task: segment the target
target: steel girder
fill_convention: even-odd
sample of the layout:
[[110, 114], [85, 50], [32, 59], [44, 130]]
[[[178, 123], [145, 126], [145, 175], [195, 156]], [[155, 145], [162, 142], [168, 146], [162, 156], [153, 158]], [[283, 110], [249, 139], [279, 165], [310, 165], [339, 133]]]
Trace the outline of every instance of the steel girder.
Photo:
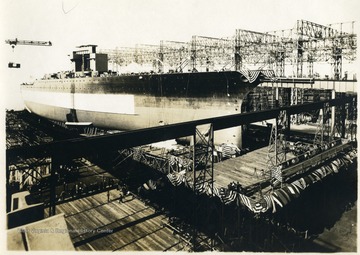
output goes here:
[[212, 123], [214, 131], [273, 118], [277, 117], [281, 111], [286, 110], [290, 115], [322, 108], [327, 103], [331, 106], [344, 105], [353, 101], [354, 95], [349, 97], [338, 99], [325, 100], [318, 102], [299, 105], [295, 105], [257, 112], [245, 113], [217, 117], [172, 124], [137, 130], [128, 131], [116, 134], [91, 137], [86, 137], [54, 142], [40, 145], [14, 148], [6, 150], [6, 156], [9, 161], [19, 156], [30, 157], [40, 157], [56, 155], [65, 157], [67, 156], [76, 157], [93, 154], [96, 154], [99, 149], [104, 150], [115, 151], [121, 149], [134, 147], [155, 142], [189, 136], [193, 136], [193, 131], [196, 126], [206, 124]]

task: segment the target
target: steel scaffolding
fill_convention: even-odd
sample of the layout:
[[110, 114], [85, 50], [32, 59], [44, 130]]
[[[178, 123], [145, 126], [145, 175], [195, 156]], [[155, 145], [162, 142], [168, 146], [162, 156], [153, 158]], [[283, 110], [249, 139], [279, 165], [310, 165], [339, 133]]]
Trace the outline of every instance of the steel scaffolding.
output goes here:
[[[351, 62], [356, 60], [357, 38], [354, 21], [345, 23], [332, 24], [326, 26], [299, 19], [293, 28], [284, 30], [265, 32], [260, 32], [240, 29], [236, 29], [235, 35], [224, 38], [217, 38], [194, 35], [189, 42], [161, 41], [159, 45], [149, 45], [139, 44], [134, 47], [123, 47], [112, 50], [101, 50], [101, 53], [109, 53], [109, 61], [118, 67], [124, 67], [134, 63], [144, 66], [147, 71], [164, 72], [218, 71], [222, 70], [261, 69], [273, 69], [278, 77], [290, 76], [300, 78], [308, 77], [312, 78], [318, 75], [314, 70], [314, 63], [321, 63], [330, 64], [332, 72], [329, 78], [336, 79], [348, 79], [347, 74], [343, 72], [343, 65], [344, 61]], [[292, 71], [290, 75], [285, 69], [290, 67]]]

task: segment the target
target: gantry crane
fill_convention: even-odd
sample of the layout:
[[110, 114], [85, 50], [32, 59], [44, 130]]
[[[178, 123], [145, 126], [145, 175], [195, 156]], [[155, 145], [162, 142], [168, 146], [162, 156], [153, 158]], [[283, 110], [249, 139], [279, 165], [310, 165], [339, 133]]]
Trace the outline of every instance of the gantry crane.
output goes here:
[[[52, 45], [51, 41], [42, 41], [24, 40], [19, 40], [17, 38], [13, 39], [5, 40], [5, 43], [9, 44], [14, 49], [16, 45], [23, 45], [40, 46], [52, 46]], [[20, 68], [20, 64], [18, 63], [9, 62], [8, 65], [9, 68]]]
[[41, 46], [52, 46], [52, 43], [49, 41], [42, 41], [24, 40], [18, 40], [16, 37], [14, 40], [8, 39], [10, 40], [5, 40], [5, 43], [10, 44], [12, 48], [15, 48], [16, 45], [24, 45]]

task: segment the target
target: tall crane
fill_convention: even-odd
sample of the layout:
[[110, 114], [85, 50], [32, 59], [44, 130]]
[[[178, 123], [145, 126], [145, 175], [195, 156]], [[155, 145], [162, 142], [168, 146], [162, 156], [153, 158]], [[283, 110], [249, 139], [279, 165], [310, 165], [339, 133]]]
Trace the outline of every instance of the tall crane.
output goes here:
[[[52, 45], [51, 41], [42, 41], [24, 40], [19, 40], [17, 38], [13, 39], [5, 40], [5, 43], [9, 44], [14, 49], [16, 45], [22, 45], [39, 46], [52, 46]], [[20, 64], [18, 63], [9, 62], [8, 65], [9, 68], [20, 68]]]
[[14, 40], [8, 39], [10, 40], [5, 40], [5, 43], [10, 44], [13, 49], [16, 45], [23, 45], [40, 46], [52, 46], [52, 45], [51, 41], [42, 41], [24, 40], [18, 40], [16, 37]]

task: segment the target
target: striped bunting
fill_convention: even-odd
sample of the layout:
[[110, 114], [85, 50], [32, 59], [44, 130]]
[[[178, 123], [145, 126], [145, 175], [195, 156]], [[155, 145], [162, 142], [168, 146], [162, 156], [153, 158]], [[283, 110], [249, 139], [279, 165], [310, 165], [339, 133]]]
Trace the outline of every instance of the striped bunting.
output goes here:
[[241, 204], [245, 205], [247, 207], [252, 211], [252, 206], [250, 200], [247, 196], [244, 195], [239, 193], [238, 199], [240, 200]]
[[[213, 191], [211, 188], [211, 185], [208, 184], [206, 188], [206, 194], [211, 197], [214, 196]], [[215, 187], [212, 188], [215, 189]]]
[[177, 160], [177, 158], [175, 156], [171, 155], [169, 159], [169, 164], [172, 166], [176, 164]]
[[218, 193], [219, 195], [218, 196], [223, 203], [224, 201], [225, 196], [226, 198], [226, 189], [222, 187], [223, 188], [220, 188]]
[[177, 172], [169, 173], [167, 176], [169, 180], [172, 184], [174, 186], [178, 186], [182, 184], [184, 181], [185, 183], [185, 171], [180, 171], [182, 172], [176, 173]]
[[187, 188], [193, 189], [193, 185], [194, 185], [193, 179], [191, 175], [185, 175], [184, 178], [184, 183]]
[[285, 189], [279, 189], [277, 193], [279, 197], [282, 202], [283, 205], [285, 205], [289, 203], [291, 201], [290, 194], [289, 195]]
[[288, 201], [287, 200], [280, 192], [280, 190], [277, 190], [272, 193], [274, 194], [272, 194], [276, 202], [278, 201], [276, 201], [277, 199], [280, 203], [281, 207], [282, 207], [287, 204]]
[[150, 179], [149, 181], [148, 179], [147, 185], [151, 190], [155, 190], [157, 187], [157, 186], [156, 182]]
[[[255, 213], [265, 212], [272, 209], [272, 213], [276, 213], [277, 209], [276, 207], [283, 207], [293, 199], [299, 197], [301, 192], [311, 184], [321, 180], [328, 175], [334, 172], [338, 172], [339, 168], [344, 165], [355, 157], [357, 153], [352, 151], [345, 154], [340, 158], [331, 162], [330, 164], [322, 166], [306, 176], [299, 179], [281, 188], [274, 191], [270, 194], [264, 196], [260, 201], [256, 201], [234, 190], [230, 190], [225, 188], [221, 188], [213, 187], [213, 194], [211, 191], [211, 185], [208, 183], [198, 183], [195, 188], [199, 193], [203, 194], [205, 193], [209, 196], [216, 196], [227, 205], [235, 201], [236, 201], [237, 206], [246, 206], [251, 211]], [[168, 174], [167, 177], [174, 186], [178, 186], [182, 183], [185, 183], [188, 187], [192, 187], [193, 183], [191, 176], [190, 177], [185, 175], [185, 169], [179, 173], [175, 172]], [[147, 182], [145, 188], [149, 189], [153, 188], [150, 182]], [[155, 184], [154, 183], [156, 189], [156, 182]]]
[[220, 195], [219, 190], [218, 188], [214, 186], [213, 189], [214, 194], [212, 195], [219, 197], [220, 199]]
[[339, 158], [335, 160], [339, 163], [339, 168], [343, 167], [344, 165], [344, 160], [343, 162], [342, 158]]
[[325, 166], [321, 166], [320, 170], [323, 172], [324, 176], [326, 176], [331, 172], [327, 171], [327, 170]]
[[178, 175], [174, 173], [169, 173], [167, 176], [167, 177], [173, 186], [178, 186], [182, 183], [181, 182], [180, 178], [178, 178]]
[[347, 154], [349, 154], [351, 159], [355, 159], [353, 158], [357, 157], [357, 151], [358, 150], [354, 149], [352, 150]]
[[332, 170], [336, 173], [338, 173], [338, 166], [333, 160], [330, 165], [331, 165]]
[[276, 193], [272, 193], [274, 194], [271, 194], [271, 196], [274, 202], [276, 202], [276, 205], [277, 203], [280, 207], [284, 207], [283, 206], [280, 200], [274, 195]]
[[350, 155], [351, 154], [346, 154], [344, 158], [346, 160], [350, 163], [353, 163], [352, 158]]
[[269, 195], [270, 200], [271, 198], [272, 206], [273, 210], [272, 213], [276, 213], [276, 207], [274, 199], [272, 195]]
[[195, 186], [195, 190], [202, 194], [203, 192], [204, 194], [206, 190], [205, 189], [205, 184], [203, 183], [197, 183]]
[[316, 182], [321, 180], [321, 178], [322, 180], [321, 175], [319, 175], [316, 171], [314, 172], [313, 172], [309, 175], [313, 177], [313, 183], [317, 183]]
[[291, 194], [287, 188], [285, 187], [279, 190], [280, 195], [282, 195], [285, 199], [287, 203], [291, 201], [291, 197], [290, 199]]
[[261, 72], [266, 78], [273, 79], [274, 81], [275, 72], [272, 70], [261, 70]]
[[230, 144], [222, 144], [221, 146], [222, 152], [222, 156], [228, 158], [230, 158], [236, 155], [237, 152], [240, 152], [240, 150], [236, 145]]
[[251, 71], [249, 70], [241, 69], [240, 72], [249, 82], [249, 83], [253, 83], [258, 77], [260, 73], [260, 71], [259, 70]]
[[275, 74], [273, 70], [249, 70], [242, 68], [239, 72], [250, 82], [248, 83], [253, 83], [259, 76], [261, 74], [267, 78], [272, 79], [274, 79]]
[[271, 196], [267, 195], [264, 195], [264, 198], [266, 202], [267, 206], [266, 205], [267, 210], [273, 208], [273, 199], [272, 201]]
[[227, 196], [223, 198], [223, 201], [226, 205], [231, 203], [231, 202], [235, 201], [236, 197], [237, 197], [237, 193], [236, 192], [232, 190], [228, 190], [227, 195]]
[[262, 199], [261, 200], [257, 202], [253, 200], [250, 200], [252, 207], [252, 211], [256, 213], [265, 212], [268, 210], [267, 203], [265, 199], [264, 198]]
[[291, 185], [287, 186], [286, 187], [291, 195], [295, 197], [295, 198], [299, 197], [300, 194], [299, 191], [295, 185], [289, 184]]

